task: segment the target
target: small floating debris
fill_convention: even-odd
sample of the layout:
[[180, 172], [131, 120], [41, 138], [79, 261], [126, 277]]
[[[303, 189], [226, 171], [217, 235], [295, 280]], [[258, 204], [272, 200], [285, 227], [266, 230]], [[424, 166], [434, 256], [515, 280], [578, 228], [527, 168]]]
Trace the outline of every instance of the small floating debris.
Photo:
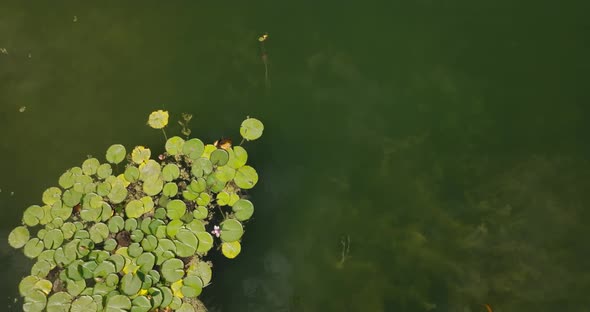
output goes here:
[[10, 196], [13, 196], [14, 194], [13, 190], [10, 194]]
[[7, 55], [8, 53], [6, 48], [0, 48], [0, 53], [3, 54]]
[[77, 16], [75, 15], [74, 14], [73, 21], [73, 22], [77, 22], [78, 20]]
[[19, 112], [23, 113], [24, 112], [26, 111], [26, 106], [22, 106], [19, 108]]
[[31, 58], [32, 56], [32, 54], [30, 53], [28, 53], [28, 58]]

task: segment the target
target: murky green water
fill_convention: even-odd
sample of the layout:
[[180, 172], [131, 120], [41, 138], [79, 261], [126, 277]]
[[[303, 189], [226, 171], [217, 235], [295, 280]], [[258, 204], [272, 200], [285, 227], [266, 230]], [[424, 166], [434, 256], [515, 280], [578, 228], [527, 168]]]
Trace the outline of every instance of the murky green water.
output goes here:
[[[39, 202], [43, 190], [56, 184], [60, 173], [92, 154], [101, 158], [109, 144], [144, 145], [161, 150], [162, 134], [145, 126], [146, 114], [163, 106], [177, 119], [182, 111], [194, 113], [193, 134], [209, 141], [225, 136], [237, 137], [239, 124], [247, 114], [262, 119], [267, 127], [262, 140], [247, 144], [252, 162], [262, 177], [251, 195], [257, 209], [244, 237], [242, 254], [234, 261], [218, 260], [213, 284], [204, 291], [203, 299], [213, 311], [484, 311], [487, 303], [495, 311], [590, 311], [589, 227], [590, 146], [587, 135], [590, 131], [587, 87], [590, 51], [588, 5], [579, 0], [566, 3], [499, 1], [489, 2], [420, 0], [409, 2], [303, 2], [280, 4], [275, 1], [228, 3], [178, 1], [173, 6], [160, 1], [85, 4], [71, 1], [47, 4], [4, 1], [0, 5], [0, 49], [0, 98], [0, 197], [2, 238], [18, 223], [25, 207]], [[17, 312], [18, 281], [26, 274], [31, 263], [0, 239], [1, 306]], [[266, 85], [257, 36], [269, 31], [270, 86]], [[342, 243], [350, 250], [342, 263]]]

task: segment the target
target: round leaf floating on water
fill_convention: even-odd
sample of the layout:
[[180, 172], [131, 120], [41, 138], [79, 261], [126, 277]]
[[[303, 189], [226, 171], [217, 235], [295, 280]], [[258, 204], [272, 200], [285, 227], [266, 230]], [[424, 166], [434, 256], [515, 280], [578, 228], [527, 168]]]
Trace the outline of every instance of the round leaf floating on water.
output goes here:
[[228, 150], [229, 155], [229, 159], [227, 165], [235, 169], [237, 169], [245, 165], [247, 161], [248, 157], [248, 155], [246, 151], [243, 147], [239, 146], [236, 146], [232, 149]]
[[182, 257], [190, 257], [195, 253], [199, 243], [197, 237], [190, 230], [184, 229], [180, 229], [176, 235], [176, 240], [174, 241], [176, 248], [176, 252], [177, 256]]
[[182, 150], [183, 154], [194, 160], [200, 158], [202, 155], [204, 151], [204, 145], [202, 141], [196, 138], [194, 138], [185, 142]]
[[37, 257], [43, 251], [44, 247], [44, 243], [38, 238], [32, 238], [25, 244], [24, 249], [24, 253], [27, 257], [32, 259]]
[[131, 157], [133, 162], [137, 164], [141, 164], [147, 162], [150, 158], [151, 154], [151, 150], [148, 148], [143, 147], [145, 146], [137, 146], [132, 150]]
[[125, 212], [127, 217], [130, 218], [137, 218], [144, 214], [144, 210], [143, 203], [139, 200], [132, 200], [127, 203], [127, 204], [125, 208]]
[[184, 275], [184, 264], [181, 259], [174, 258], [165, 261], [162, 265], [161, 268], [162, 277], [168, 282], [173, 283], [181, 279]]
[[231, 242], [238, 241], [242, 237], [243, 233], [243, 229], [242, 224], [238, 221], [234, 219], [228, 219], [221, 223], [221, 233], [220, 238], [225, 242]]
[[198, 240], [198, 245], [197, 252], [201, 253], [205, 253], [209, 251], [212, 247], [213, 245], [213, 237], [207, 232], [196, 232], [195, 235], [197, 236]]
[[130, 310], [132, 305], [130, 300], [128, 296], [119, 295], [115, 295], [113, 296], [108, 298], [106, 302], [106, 307], [105, 312], [122, 312]]
[[37, 312], [43, 311], [46, 305], [47, 301], [46, 294], [39, 290], [33, 290], [29, 295], [25, 297], [25, 302], [23, 305], [23, 311], [32, 312]]
[[162, 170], [162, 176], [165, 181], [172, 181], [178, 178], [180, 174], [180, 170], [178, 166], [174, 164], [167, 164]]
[[206, 207], [202, 206], [198, 206], [193, 212], [193, 215], [195, 219], [205, 219], [208, 215], [208, 211]]
[[258, 181], [258, 175], [254, 168], [247, 166], [243, 166], [237, 170], [235, 175], [234, 180], [237, 186], [243, 189], [250, 189], [254, 187]]
[[178, 188], [177, 184], [172, 182], [169, 182], [164, 185], [162, 193], [166, 196], [171, 197], [175, 196], [178, 192]]
[[43, 193], [42, 197], [42, 201], [47, 205], [51, 205], [55, 203], [57, 201], [61, 199], [62, 191], [57, 187], [51, 187], [47, 189]]
[[97, 176], [101, 179], [105, 179], [112, 175], [112, 168], [110, 164], [106, 163], [103, 164], [101, 164], [97, 169]]
[[109, 234], [109, 230], [107, 225], [103, 223], [95, 223], [89, 230], [90, 235], [90, 239], [97, 244], [102, 242], [107, 238]]
[[148, 118], [148, 125], [153, 128], [156, 129], [161, 129], [165, 127], [168, 123], [169, 115], [168, 111], [160, 110], [158, 110], [151, 113]]
[[27, 227], [23, 226], [19, 226], [12, 230], [9, 235], [8, 239], [10, 246], [16, 249], [21, 248], [29, 241], [30, 235], [29, 231], [28, 231]]
[[187, 276], [183, 281], [183, 285], [184, 285], [181, 289], [182, 293], [185, 297], [192, 298], [196, 297], [200, 294], [202, 290], [203, 284], [202, 280], [199, 277], [195, 276]]
[[89, 176], [97, 173], [97, 170], [100, 165], [100, 162], [95, 158], [89, 158], [84, 161], [82, 165], [82, 170], [84, 174]]
[[262, 134], [264, 129], [264, 125], [263, 124], [260, 120], [253, 118], [248, 118], [242, 122], [240, 129], [240, 133], [244, 139], [250, 141], [258, 139]]
[[251, 201], [244, 199], [240, 199], [232, 206], [232, 210], [234, 211], [236, 219], [240, 220], [238, 221], [243, 221], [249, 219], [252, 215], [254, 210], [254, 206]]
[[166, 208], [167, 210], [167, 216], [172, 220], [176, 219], [180, 219], [186, 212], [186, 204], [181, 200], [176, 199], [169, 202]]
[[62, 245], [64, 238], [62, 231], [58, 229], [54, 229], [47, 232], [43, 239], [44, 240], [44, 244], [46, 249], [56, 249]]
[[178, 155], [182, 153], [183, 148], [185, 141], [181, 137], [175, 136], [170, 138], [169, 138], [165, 144], [165, 148], [168, 154], [173, 155]]
[[31, 227], [35, 226], [40, 223], [40, 222], [44, 217], [45, 213], [42, 207], [41, 207], [37, 205], [33, 205], [28, 207], [25, 211], [23, 215], [23, 221], [27, 226]]
[[125, 158], [126, 154], [126, 150], [124, 146], [120, 144], [115, 144], [110, 146], [107, 150], [106, 155], [106, 160], [110, 163], [117, 164], [122, 162]]
[[83, 296], [81, 296], [72, 302], [70, 312], [94, 312], [98, 311], [98, 306], [96, 302], [94, 302], [93, 298], [87, 295]]
[[128, 166], [125, 170], [124, 175], [125, 179], [130, 182], [134, 182], [138, 181], [140, 174], [140, 172], [138, 168], [134, 166]]
[[74, 173], [70, 170], [67, 170], [66, 172], [61, 175], [58, 181], [58, 183], [62, 188], [67, 189], [72, 187], [75, 182], [75, 177]]
[[142, 284], [141, 280], [137, 274], [128, 273], [122, 277], [121, 281], [120, 288], [123, 293], [127, 295], [135, 295], [141, 288], [141, 284]]
[[147, 312], [151, 310], [152, 310], [152, 305], [150, 301], [147, 297], [143, 296], [138, 296], [133, 299], [132, 304], [132, 311], [135, 312]]
[[210, 160], [212, 164], [217, 166], [221, 166], [225, 165], [228, 161], [229, 159], [229, 155], [227, 151], [223, 149], [217, 149], [211, 153]]
[[143, 190], [147, 195], [151, 196], [154, 196], [158, 194], [162, 191], [163, 185], [163, 181], [161, 177], [159, 176], [153, 176], [149, 178], [147, 178], [144, 182], [143, 186]]
[[69, 294], [65, 292], [58, 292], [50, 296], [47, 303], [47, 312], [66, 312], [70, 310], [70, 306], [72, 301], [72, 296]]
[[238, 241], [235, 241], [231, 242], [226, 242], [222, 243], [222, 251], [223, 255], [230, 259], [237, 257], [241, 250], [241, 245]]

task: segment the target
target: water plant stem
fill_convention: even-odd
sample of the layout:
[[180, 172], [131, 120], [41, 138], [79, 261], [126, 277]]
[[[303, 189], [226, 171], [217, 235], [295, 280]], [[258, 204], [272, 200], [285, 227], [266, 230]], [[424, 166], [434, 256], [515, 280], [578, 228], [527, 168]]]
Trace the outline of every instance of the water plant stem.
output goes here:
[[261, 53], [261, 57], [264, 65], [265, 71], [265, 86], [268, 90], [270, 88], [269, 67], [268, 52], [267, 54], [264, 42], [265, 41], [261, 41], [260, 43]]
[[166, 141], [168, 140], [166, 132], [164, 128], [162, 128], [163, 133]]

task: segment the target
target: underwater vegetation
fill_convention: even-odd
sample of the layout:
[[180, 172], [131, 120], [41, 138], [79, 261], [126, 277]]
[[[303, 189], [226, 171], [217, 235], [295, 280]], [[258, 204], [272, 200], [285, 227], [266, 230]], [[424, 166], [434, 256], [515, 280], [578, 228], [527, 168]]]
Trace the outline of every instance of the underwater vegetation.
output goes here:
[[[245, 223], [253, 216], [254, 206], [244, 193], [258, 183], [257, 171], [247, 164], [248, 152], [241, 146], [232, 146], [231, 140], [223, 139], [207, 145], [197, 138], [189, 138], [190, 132], [187, 125], [192, 116], [184, 113], [181, 123], [186, 140], [178, 136], [168, 138], [164, 129], [168, 123], [168, 112], [160, 110], [149, 115], [148, 125], [155, 129], [161, 129], [166, 139], [165, 152], [153, 160], [150, 148], [138, 146], [129, 151], [121, 144], [111, 145], [105, 153], [106, 163], [96, 158], [88, 158], [79, 166], [70, 168], [59, 177], [57, 186], [50, 187], [43, 192], [40, 205], [31, 205], [24, 212], [21, 225], [9, 232], [8, 241], [13, 248], [22, 249], [25, 256], [35, 261], [31, 268], [30, 275], [23, 278], [19, 285], [19, 291], [24, 300], [23, 311], [80, 311], [136, 312], [159, 311], [207, 311], [197, 298], [205, 287], [211, 283], [213, 263], [204, 259], [211, 250], [218, 249], [226, 257], [232, 259], [239, 255]], [[241, 125], [240, 133], [245, 141], [257, 140], [262, 134], [264, 126], [258, 119], [248, 117]]]

